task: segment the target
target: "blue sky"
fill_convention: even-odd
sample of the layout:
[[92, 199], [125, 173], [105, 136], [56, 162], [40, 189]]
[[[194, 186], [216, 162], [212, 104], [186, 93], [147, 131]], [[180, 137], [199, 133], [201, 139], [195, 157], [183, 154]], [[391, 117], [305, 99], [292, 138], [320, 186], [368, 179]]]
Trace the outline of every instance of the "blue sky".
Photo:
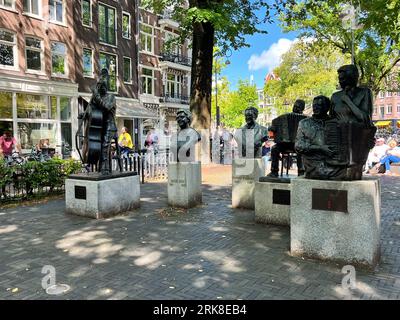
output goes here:
[[278, 23], [263, 25], [263, 29], [268, 31], [268, 34], [256, 34], [252, 36], [247, 36], [246, 40], [250, 47], [241, 49], [237, 51], [233, 51], [231, 57], [229, 57], [230, 64], [223, 70], [222, 75], [227, 76], [233, 90], [235, 89], [239, 79], [250, 79], [252, 74], [254, 77], [254, 81], [258, 88], [262, 88], [263, 86], [265, 75], [280, 63], [281, 55], [286, 52], [297, 35], [296, 33], [283, 33]]

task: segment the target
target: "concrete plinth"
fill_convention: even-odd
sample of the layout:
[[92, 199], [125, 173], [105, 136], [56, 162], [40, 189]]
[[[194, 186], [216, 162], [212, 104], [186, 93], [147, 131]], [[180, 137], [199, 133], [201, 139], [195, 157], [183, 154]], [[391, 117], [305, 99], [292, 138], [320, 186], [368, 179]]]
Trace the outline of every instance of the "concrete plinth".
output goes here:
[[256, 182], [255, 191], [255, 218], [256, 222], [261, 223], [277, 225], [288, 226], [290, 225], [290, 206], [291, 188], [290, 179], [289, 182], [275, 181], [276, 182], [265, 181], [261, 178], [259, 182]]
[[186, 163], [182, 162], [171, 162], [168, 166], [168, 204], [173, 207], [190, 208], [202, 203], [201, 180], [201, 162], [195, 162]]
[[365, 265], [373, 268], [379, 260], [380, 252], [380, 208], [381, 202], [380, 183], [379, 179], [367, 178], [361, 181], [342, 182], [332, 181], [310, 180], [302, 178], [292, 180], [291, 211], [290, 215], [291, 237], [291, 254], [338, 261], [356, 265]]
[[255, 190], [255, 185], [259, 178], [265, 176], [265, 167], [264, 162], [260, 159], [234, 159], [233, 163], [232, 174], [232, 208], [241, 208], [255, 210], [254, 198]]
[[138, 175], [129, 175], [125, 174], [122, 176], [115, 174], [106, 179], [102, 178], [96, 178], [91, 175], [80, 174], [82, 175], [73, 175], [66, 179], [65, 184], [66, 212], [72, 214], [98, 219], [111, 217], [139, 207], [140, 205], [140, 181]]

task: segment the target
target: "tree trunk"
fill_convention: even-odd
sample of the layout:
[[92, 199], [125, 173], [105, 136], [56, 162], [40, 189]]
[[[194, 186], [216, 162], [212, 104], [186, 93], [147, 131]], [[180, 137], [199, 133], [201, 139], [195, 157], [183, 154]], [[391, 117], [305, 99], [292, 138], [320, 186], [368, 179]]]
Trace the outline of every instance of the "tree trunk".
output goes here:
[[211, 23], [207, 22], [203, 23], [195, 22], [193, 30], [193, 44], [192, 63], [191, 88], [190, 109], [193, 116], [192, 127], [197, 130], [210, 129], [211, 125], [211, 104], [212, 82], [212, 69], [213, 57], [214, 35], [214, 28]]

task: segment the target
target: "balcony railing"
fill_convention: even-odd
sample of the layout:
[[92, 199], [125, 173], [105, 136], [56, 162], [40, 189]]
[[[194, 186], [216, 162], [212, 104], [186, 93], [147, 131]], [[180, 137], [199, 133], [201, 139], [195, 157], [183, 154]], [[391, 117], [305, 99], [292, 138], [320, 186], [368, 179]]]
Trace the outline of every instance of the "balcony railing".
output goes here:
[[180, 94], [172, 93], [166, 92], [168, 93], [164, 93], [164, 94], [161, 98], [162, 102], [171, 103], [189, 104], [189, 100], [190, 98], [191, 97]]
[[191, 67], [192, 61], [192, 59], [186, 56], [176, 54], [166, 53], [162, 53], [161, 56], [161, 60], [163, 61], [167, 61], [183, 65]]

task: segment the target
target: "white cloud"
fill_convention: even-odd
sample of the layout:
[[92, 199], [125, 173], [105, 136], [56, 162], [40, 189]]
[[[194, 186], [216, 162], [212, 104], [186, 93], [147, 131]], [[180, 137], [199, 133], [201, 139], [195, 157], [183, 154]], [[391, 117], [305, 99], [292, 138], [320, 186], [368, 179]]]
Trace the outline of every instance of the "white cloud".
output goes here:
[[270, 46], [269, 49], [262, 51], [261, 55], [253, 54], [250, 58], [248, 62], [248, 66], [249, 70], [253, 71], [262, 69], [266, 69], [270, 72], [281, 63], [282, 56], [287, 53], [292, 45], [298, 39], [290, 40], [285, 38], [281, 38], [275, 43]]

